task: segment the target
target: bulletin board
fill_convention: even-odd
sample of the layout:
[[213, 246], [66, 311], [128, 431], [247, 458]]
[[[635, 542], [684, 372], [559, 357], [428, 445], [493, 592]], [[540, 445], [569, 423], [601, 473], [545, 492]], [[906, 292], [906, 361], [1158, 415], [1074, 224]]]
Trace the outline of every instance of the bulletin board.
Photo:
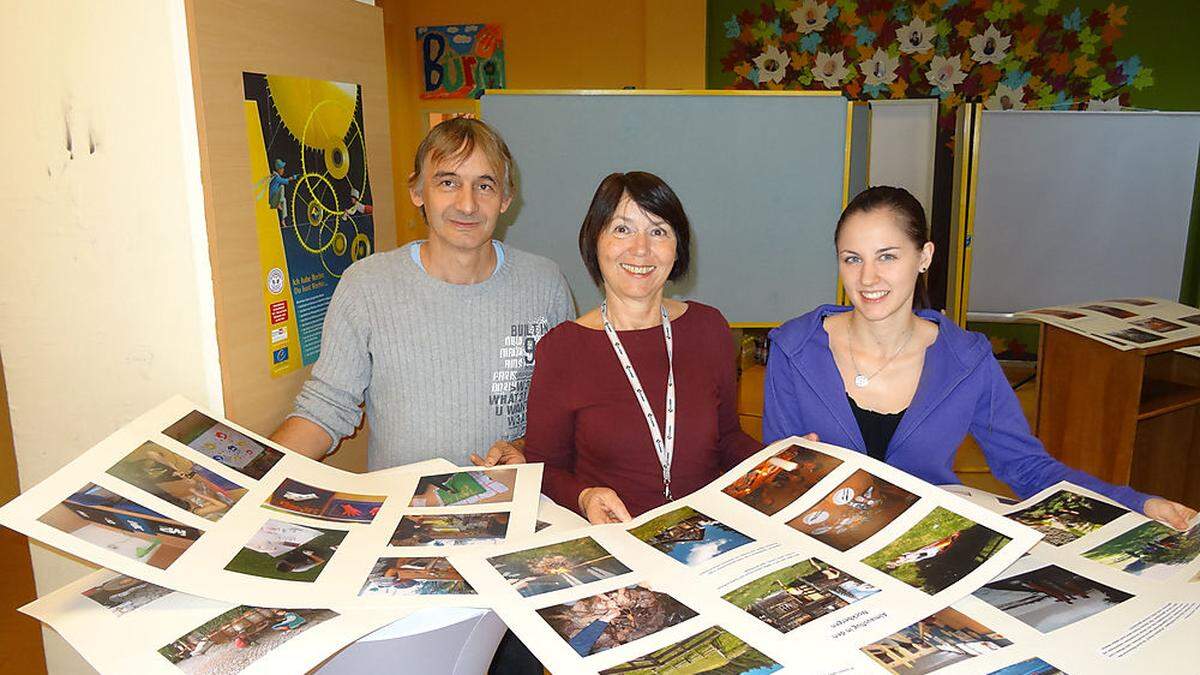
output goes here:
[[[254, 165], [248, 147], [248, 118], [243, 76], [250, 73], [346, 83], [359, 86], [364, 150], [373, 209], [374, 251], [394, 248], [396, 232], [387, 99], [383, 14], [379, 8], [347, 0], [186, 0], [193, 83], [199, 129], [201, 166], [215, 299], [218, 341], [226, 417], [256, 431], [269, 434], [285, 417], [311, 368], [303, 367], [272, 377], [270, 354], [272, 335], [263, 288], [280, 282], [263, 273], [256, 210], [263, 199], [262, 168]], [[352, 470], [364, 470], [366, 434], [362, 432], [346, 442], [330, 463]]]

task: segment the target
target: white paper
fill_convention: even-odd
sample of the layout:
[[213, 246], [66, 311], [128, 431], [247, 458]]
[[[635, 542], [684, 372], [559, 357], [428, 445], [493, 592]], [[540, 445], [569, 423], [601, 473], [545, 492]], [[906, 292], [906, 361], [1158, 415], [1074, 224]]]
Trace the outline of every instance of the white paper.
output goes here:
[[1120, 350], [1127, 350], [1151, 347], [1166, 343], [1200, 336], [1200, 309], [1159, 298], [1140, 297], [1136, 298], [1123, 298], [1042, 308], [1017, 312], [1018, 317], [1040, 321], [1095, 339]]

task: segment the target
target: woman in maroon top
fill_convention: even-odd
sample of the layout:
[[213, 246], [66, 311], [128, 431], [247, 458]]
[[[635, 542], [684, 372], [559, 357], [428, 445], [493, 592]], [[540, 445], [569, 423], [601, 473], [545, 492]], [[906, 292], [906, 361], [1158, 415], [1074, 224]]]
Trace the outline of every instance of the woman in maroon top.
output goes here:
[[604, 303], [572, 322], [564, 322], [545, 335], [538, 344], [529, 397], [525, 452], [528, 462], [545, 462], [544, 492], [558, 503], [578, 511], [594, 523], [622, 521], [702, 487], [761, 447], [741, 430], [737, 419], [734, 345], [727, 323], [719, 311], [706, 305], [663, 298], [666, 283], [684, 275], [688, 269], [690, 226], [676, 194], [658, 177], [641, 171], [606, 176], [596, 192], [579, 234], [581, 255], [594, 281], [604, 289]]

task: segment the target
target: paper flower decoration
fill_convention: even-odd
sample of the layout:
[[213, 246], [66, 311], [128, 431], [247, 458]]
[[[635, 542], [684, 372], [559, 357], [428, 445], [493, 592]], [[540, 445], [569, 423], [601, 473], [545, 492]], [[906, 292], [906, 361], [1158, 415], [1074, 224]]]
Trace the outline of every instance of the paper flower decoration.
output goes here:
[[828, 14], [829, 6], [827, 2], [817, 2], [813, 0], [803, 0], [798, 7], [791, 12], [790, 16], [796, 24], [801, 35], [823, 30], [829, 22]]
[[900, 45], [900, 51], [907, 54], [929, 52], [933, 47], [932, 41], [936, 34], [936, 27], [928, 25], [922, 18], [916, 18], [898, 30], [897, 35]]
[[1025, 108], [1024, 97], [1024, 87], [1013, 88], [1003, 83], [997, 85], [995, 93], [984, 101], [984, 107], [989, 110], [1019, 110]]
[[926, 74], [926, 78], [930, 85], [937, 88], [944, 94], [952, 92], [955, 86], [963, 82], [966, 77], [966, 73], [962, 71], [961, 57], [954, 55], [948, 56], [936, 55], [931, 60], [929, 70]]
[[870, 58], [862, 62], [861, 69], [865, 77], [864, 83], [868, 86], [877, 86], [891, 83], [896, 79], [899, 62], [899, 57], [889, 55], [885, 50], [877, 49]]
[[773, 44], [767, 46], [764, 52], [753, 60], [758, 72], [758, 80], [760, 84], [767, 82], [778, 83], [784, 78], [786, 66], [790, 59], [784, 52]]
[[967, 41], [972, 51], [971, 58], [976, 62], [982, 64], [988, 63], [997, 64], [1003, 61], [1011, 44], [1012, 37], [1003, 35], [993, 24], [989, 24], [987, 29], [981, 34], [972, 37]]
[[831, 55], [825, 52], [817, 52], [813, 72], [814, 77], [819, 80], [828, 88], [840, 88], [841, 81], [845, 78], [848, 72], [843, 51], [839, 51]]
[[1114, 97], [1107, 100], [1093, 99], [1088, 101], [1086, 108], [1089, 111], [1121, 111], [1121, 106], [1118, 97]]

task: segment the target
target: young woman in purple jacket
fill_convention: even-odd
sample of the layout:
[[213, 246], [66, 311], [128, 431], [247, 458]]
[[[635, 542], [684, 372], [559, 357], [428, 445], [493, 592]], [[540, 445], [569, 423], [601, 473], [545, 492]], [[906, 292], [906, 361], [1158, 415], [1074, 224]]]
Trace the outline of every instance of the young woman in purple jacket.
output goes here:
[[792, 435], [814, 434], [822, 441], [858, 450], [936, 485], [959, 482], [951, 467], [957, 450], [968, 432], [980, 445], [994, 474], [1023, 499], [1064, 479], [1105, 495], [1125, 506], [1183, 530], [1196, 512], [1186, 506], [1122, 486], [1115, 486], [1067, 466], [1047, 454], [1039, 440], [1032, 435], [1016, 397], [994, 356], [986, 336], [966, 331], [937, 312], [927, 309], [926, 274], [934, 254], [922, 206], [906, 189], [879, 186], [863, 191], [850, 202], [837, 223], [835, 239], [840, 275], [851, 307], [824, 305], [773, 330], [765, 385], [764, 442]]

